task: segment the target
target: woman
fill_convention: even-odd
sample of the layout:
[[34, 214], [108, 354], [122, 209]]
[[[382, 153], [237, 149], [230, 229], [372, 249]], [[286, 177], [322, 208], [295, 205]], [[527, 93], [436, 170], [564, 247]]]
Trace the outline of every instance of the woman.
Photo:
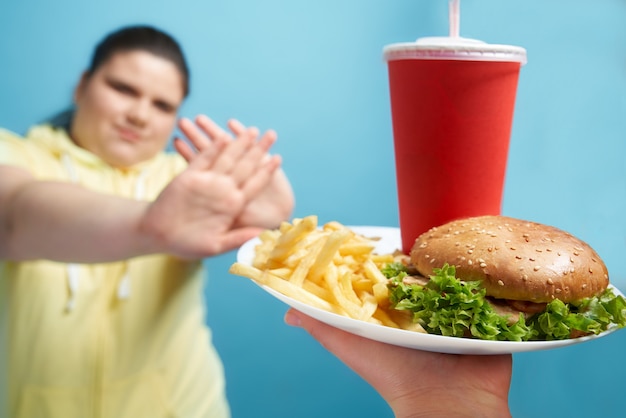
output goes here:
[[202, 115], [194, 123], [183, 118], [178, 125], [190, 142], [175, 141], [181, 156], [162, 152], [177, 121], [177, 112], [189, 90], [189, 72], [181, 49], [172, 37], [152, 27], [126, 27], [107, 36], [96, 48], [90, 65], [75, 88], [73, 116], [66, 127], [34, 126], [23, 139], [7, 131], [0, 131], [0, 270], [0, 353], [2, 417], [229, 417], [222, 366], [211, 342], [210, 330], [204, 324], [201, 258], [234, 249], [263, 229], [276, 227], [291, 214], [294, 202], [291, 188], [280, 168], [280, 158], [267, 154], [277, 135], [271, 131], [262, 134], [235, 121], [229, 122], [231, 135]]

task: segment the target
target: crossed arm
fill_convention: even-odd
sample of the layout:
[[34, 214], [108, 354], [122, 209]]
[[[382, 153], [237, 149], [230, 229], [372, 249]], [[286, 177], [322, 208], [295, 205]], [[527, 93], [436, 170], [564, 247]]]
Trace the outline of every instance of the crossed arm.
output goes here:
[[[37, 180], [26, 170], [0, 164], [0, 258], [18, 260], [41, 258], [69, 262], [107, 262], [151, 253], [166, 253], [185, 258], [201, 258], [221, 253], [236, 248], [263, 229], [276, 226], [290, 216], [293, 205], [293, 192], [280, 168], [281, 158], [267, 154], [276, 139], [273, 132], [258, 138], [258, 130], [238, 124], [233, 137], [213, 124], [210, 131], [181, 120], [181, 129], [190, 139], [196, 150], [187, 145], [183, 155], [189, 162], [187, 169], [173, 179], [153, 202], [143, 202], [95, 192], [70, 183]], [[196, 142], [200, 138], [206, 142]]]

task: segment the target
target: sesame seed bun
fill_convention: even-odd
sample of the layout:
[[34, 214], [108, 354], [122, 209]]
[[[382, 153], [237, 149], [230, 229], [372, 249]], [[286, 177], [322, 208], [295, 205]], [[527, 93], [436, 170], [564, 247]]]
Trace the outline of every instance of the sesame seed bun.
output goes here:
[[502, 216], [482, 216], [453, 221], [430, 230], [417, 238], [410, 254], [411, 262], [419, 273], [427, 277], [432, 274], [434, 268], [441, 268], [445, 263], [456, 266], [456, 275], [459, 279], [467, 281], [479, 280], [489, 296], [497, 298], [542, 303], [557, 298], [567, 303], [596, 295], [606, 289], [609, 283], [608, 271], [600, 257], [589, 245], [568, 233], [557, 228], [533, 222]]

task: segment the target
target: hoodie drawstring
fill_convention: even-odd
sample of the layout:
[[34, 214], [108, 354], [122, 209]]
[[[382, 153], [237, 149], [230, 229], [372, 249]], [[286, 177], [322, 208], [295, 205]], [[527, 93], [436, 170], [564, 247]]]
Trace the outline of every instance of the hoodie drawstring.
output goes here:
[[[125, 271], [121, 281], [118, 285], [117, 293], [118, 299], [122, 300], [129, 299], [131, 292], [131, 285], [129, 271], [127, 262], [125, 266]], [[133, 196], [135, 200], [143, 200], [145, 193], [145, 171], [141, 171], [138, 176], [135, 185]]]
[[[80, 274], [79, 265], [75, 263], [68, 263], [66, 269], [70, 296], [65, 309], [70, 313], [74, 309], [78, 292], [80, 280]], [[131, 293], [130, 278], [128, 267], [126, 262], [124, 274], [117, 288], [117, 296], [119, 300], [129, 299]], [[68, 175], [73, 183], [79, 183], [79, 178], [76, 170], [69, 155], [65, 152], [60, 159]], [[138, 176], [135, 184], [133, 196], [135, 200], [140, 200], [144, 198], [145, 192], [145, 171], [141, 171]]]

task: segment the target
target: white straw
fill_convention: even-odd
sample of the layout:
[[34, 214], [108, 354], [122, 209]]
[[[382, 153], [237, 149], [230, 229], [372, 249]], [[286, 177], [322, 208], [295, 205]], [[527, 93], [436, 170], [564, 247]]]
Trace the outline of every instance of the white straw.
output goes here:
[[449, 0], [449, 33], [450, 37], [460, 37], [460, 0]]

